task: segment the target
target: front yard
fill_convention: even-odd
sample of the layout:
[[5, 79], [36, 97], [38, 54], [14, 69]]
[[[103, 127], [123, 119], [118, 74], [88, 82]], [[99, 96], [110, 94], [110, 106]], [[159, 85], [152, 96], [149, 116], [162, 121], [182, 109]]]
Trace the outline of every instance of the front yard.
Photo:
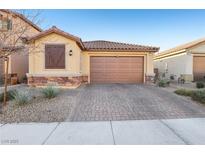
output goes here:
[[71, 90], [64, 90], [62, 89], [59, 94], [54, 98], [50, 99], [46, 98], [43, 97], [42, 92], [41, 94], [42, 89], [36, 88], [30, 88], [26, 86], [20, 86], [22, 87], [18, 87], [18, 91], [24, 92], [30, 94], [32, 98], [28, 103], [22, 105], [18, 105], [14, 100], [8, 101], [8, 105], [3, 109], [3, 114], [0, 114], [0, 123], [24, 122], [58, 122], [65, 121], [69, 115], [72, 109], [75, 104], [76, 95], [78, 94], [78, 90], [75, 91]]
[[61, 89], [60, 93], [54, 98], [49, 99], [44, 97], [40, 88], [30, 88], [25, 85], [23, 86], [18, 86], [17, 91], [28, 93], [32, 99], [26, 103], [21, 105], [17, 104], [14, 100], [8, 101], [8, 105], [4, 108], [3, 114], [0, 114], [0, 123], [25, 122], [52, 122], [75, 121], [96, 121], [119, 120], [139, 120], [162, 119], [192, 118], [201, 117], [205, 117], [205, 104], [200, 104], [186, 97], [179, 96], [173, 92], [175, 88], [170, 87], [168, 88], [161, 88], [149, 85], [127, 84], [92, 84], [90, 85], [84, 85], [76, 89]]

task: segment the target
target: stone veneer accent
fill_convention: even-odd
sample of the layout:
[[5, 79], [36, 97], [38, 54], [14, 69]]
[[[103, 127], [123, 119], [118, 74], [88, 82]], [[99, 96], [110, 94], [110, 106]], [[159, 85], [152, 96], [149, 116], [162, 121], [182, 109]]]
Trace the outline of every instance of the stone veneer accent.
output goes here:
[[154, 76], [152, 75], [146, 75], [145, 78], [145, 83], [149, 83], [147, 84], [152, 83], [154, 82]]
[[87, 83], [88, 81], [88, 76], [84, 76], [68, 77], [41, 77], [31, 76], [29, 77], [28, 78], [28, 85], [31, 86], [35, 86], [33, 87], [40, 86], [45, 86], [50, 85], [48, 84], [55, 85], [65, 87], [76, 87], [80, 85], [82, 83]]

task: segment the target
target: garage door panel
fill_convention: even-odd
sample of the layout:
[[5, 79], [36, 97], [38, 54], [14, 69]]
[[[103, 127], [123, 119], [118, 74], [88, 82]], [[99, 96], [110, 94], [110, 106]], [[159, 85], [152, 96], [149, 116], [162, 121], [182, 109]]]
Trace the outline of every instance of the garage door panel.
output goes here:
[[[142, 73], [143, 70], [141, 69], [136, 68], [135, 70], [126, 68], [121, 69], [120, 67], [120, 70], [119, 70], [112, 68], [106, 70], [106, 69], [103, 70], [99, 68], [95, 69], [93, 69], [91, 73], [91, 74], [94, 73], [127, 73], [128, 76], [128, 74], [138, 73]], [[126, 75], [126, 74], [120, 74], [122, 75]]]
[[[131, 72], [129, 71], [136, 72], [141, 72], [144, 70], [142, 68], [138, 68], [138, 67], [136, 68], [134, 68], [136, 66], [131, 65], [126, 67], [125, 66], [121, 67], [114, 67], [111, 65], [110, 64], [109, 68], [104, 67], [106, 68], [99, 67], [101, 66], [97, 67], [93, 67], [92, 72], [102, 72], [103, 68], [104, 69], [104, 72], [113, 72], [111, 71], [118, 72]], [[144, 66], [139, 66], [139, 67], [143, 67]], [[128, 68], [131, 67], [132, 67], [132, 68]]]
[[144, 75], [143, 77], [144, 72], [143, 67], [144, 69], [144, 64], [143, 57], [91, 57], [90, 62], [90, 77], [91, 83], [142, 83]]

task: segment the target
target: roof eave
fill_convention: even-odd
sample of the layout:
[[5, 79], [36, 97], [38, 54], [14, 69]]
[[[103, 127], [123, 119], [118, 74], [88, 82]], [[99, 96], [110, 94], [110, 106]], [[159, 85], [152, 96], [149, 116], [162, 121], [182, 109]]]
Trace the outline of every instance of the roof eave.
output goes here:
[[88, 52], [101, 52], [99, 51], [106, 52], [106, 51], [113, 52], [156, 52], [159, 50], [140, 50], [126, 49], [86, 49], [83, 51]]
[[71, 36], [67, 35], [62, 32], [58, 32], [57, 30], [49, 30], [51, 31], [48, 30], [43, 32], [42, 32], [38, 34], [37, 35], [30, 38], [27, 38], [27, 42], [29, 43], [33, 43], [32, 42], [45, 36], [50, 34], [55, 33], [63, 36], [76, 42], [79, 47], [83, 50], [86, 48], [84, 46], [81, 39], [79, 38], [75, 38]]
[[185, 48], [185, 49], [174, 51], [176, 52], [171, 52], [164, 54], [155, 55], [154, 58], [154, 60], [161, 59], [167, 57], [174, 56], [172, 55], [177, 55], [182, 53], [187, 52], [187, 50], [190, 48]]

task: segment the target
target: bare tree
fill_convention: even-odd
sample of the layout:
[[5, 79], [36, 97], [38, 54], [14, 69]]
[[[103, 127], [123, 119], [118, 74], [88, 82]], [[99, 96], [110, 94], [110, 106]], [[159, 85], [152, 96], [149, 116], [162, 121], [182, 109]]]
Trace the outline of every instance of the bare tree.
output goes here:
[[[43, 21], [39, 19], [40, 15], [40, 11], [38, 10], [0, 10], [1, 11], [6, 12], [6, 16], [0, 16], [0, 59], [4, 60], [5, 65], [4, 80], [4, 100], [3, 105], [6, 105], [7, 92], [8, 80], [8, 69], [9, 61], [10, 61], [9, 57], [14, 54], [26, 54], [30, 51], [35, 50], [35, 46], [29, 46], [26, 42], [26, 38], [29, 37], [30, 32], [31, 34], [32, 27], [31, 29], [31, 24], [35, 25], [34, 26], [38, 25]], [[22, 22], [22, 19], [26, 19], [27, 22]]]

